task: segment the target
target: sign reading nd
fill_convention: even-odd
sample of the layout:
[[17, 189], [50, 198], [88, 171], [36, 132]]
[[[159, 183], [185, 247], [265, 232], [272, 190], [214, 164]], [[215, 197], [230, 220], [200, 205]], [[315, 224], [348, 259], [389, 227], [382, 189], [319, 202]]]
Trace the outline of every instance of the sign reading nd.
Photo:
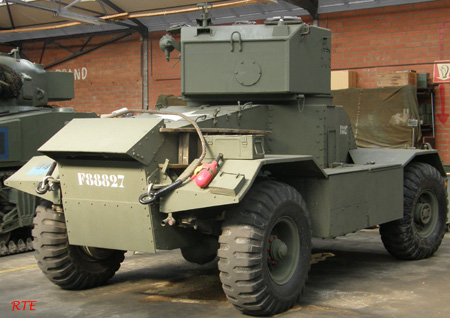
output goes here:
[[450, 61], [438, 61], [434, 63], [433, 82], [435, 83], [450, 83]]

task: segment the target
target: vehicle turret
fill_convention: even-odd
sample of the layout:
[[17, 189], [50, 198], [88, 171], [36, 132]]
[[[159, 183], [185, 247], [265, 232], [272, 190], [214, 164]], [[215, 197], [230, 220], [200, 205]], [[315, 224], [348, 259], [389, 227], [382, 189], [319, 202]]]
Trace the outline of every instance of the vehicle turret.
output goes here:
[[69, 73], [45, 71], [43, 65], [33, 63], [25, 59], [20, 58], [18, 49], [14, 49], [8, 54], [0, 53], [0, 112], [15, 112], [30, 109], [29, 107], [46, 106], [49, 101], [60, 101], [69, 100], [74, 97], [74, 83], [73, 74]]
[[299, 17], [277, 17], [267, 20], [263, 25], [247, 24], [243, 23], [229, 26], [213, 26], [203, 22], [200, 26], [169, 29], [169, 33], [181, 33], [181, 42], [174, 45], [175, 39], [169, 34], [164, 36], [160, 45], [167, 57], [175, 48], [181, 52], [181, 70], [182, 74], [181, 91], [186, 100], [192, 103], [219, 103], [241, 101], [241, 102], [302, 101], [306, 95], [330, 95], [330, 69], [331, 35], [329, 30], [306, 24]]

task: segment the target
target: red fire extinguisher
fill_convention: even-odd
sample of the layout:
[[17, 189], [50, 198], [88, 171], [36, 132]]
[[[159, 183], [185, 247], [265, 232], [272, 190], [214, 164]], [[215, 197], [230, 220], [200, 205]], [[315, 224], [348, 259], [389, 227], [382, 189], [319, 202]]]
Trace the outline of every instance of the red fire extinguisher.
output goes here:
[[196, 183], [198, 187], [204, 188], [208, 186], [215, 176], [217, 172], [217, 169], [219, 161], [223, 158], [223, 156], [220, 152], [219, 154], [215, 160], [208, 164], [205, 163], [198, 167], [191, 178], [191, 180], [195, 180]]

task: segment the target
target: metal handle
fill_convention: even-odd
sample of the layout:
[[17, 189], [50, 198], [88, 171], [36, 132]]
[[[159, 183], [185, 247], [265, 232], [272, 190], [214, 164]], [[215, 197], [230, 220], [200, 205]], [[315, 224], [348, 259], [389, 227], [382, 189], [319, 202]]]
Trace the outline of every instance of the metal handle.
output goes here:
[[238, 34], [239, 38], [238, 39], [239, 45], [240, 49], [239, 47], [239, 52], [242, 52], [242, 38], [240, 32], [236, 31], [234, 31], [231, 35], [230, 42], [231, 48], [231, 52], [234, 52], [234, 42], [233, 38], [234, 34]]

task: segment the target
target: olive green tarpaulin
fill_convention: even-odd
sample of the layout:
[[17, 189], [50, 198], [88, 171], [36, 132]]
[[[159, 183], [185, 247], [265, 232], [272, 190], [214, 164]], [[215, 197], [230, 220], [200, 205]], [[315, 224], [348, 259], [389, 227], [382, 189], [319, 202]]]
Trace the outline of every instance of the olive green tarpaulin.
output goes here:
[[334, 105], [342, 105], [348, 114], [352, 125], [356, 140], [358, 146], [364, 148], [407, 148], [415, 146], [421, 138], [420, 124], [416, 127], [410, 126], [415, 124], [414, 119], [420, 122], [416, 87], [411, 85], [399, 87], [391, 87], [367, 89], [355, 88], [340, 90], [336, 90], [332, 92]]

